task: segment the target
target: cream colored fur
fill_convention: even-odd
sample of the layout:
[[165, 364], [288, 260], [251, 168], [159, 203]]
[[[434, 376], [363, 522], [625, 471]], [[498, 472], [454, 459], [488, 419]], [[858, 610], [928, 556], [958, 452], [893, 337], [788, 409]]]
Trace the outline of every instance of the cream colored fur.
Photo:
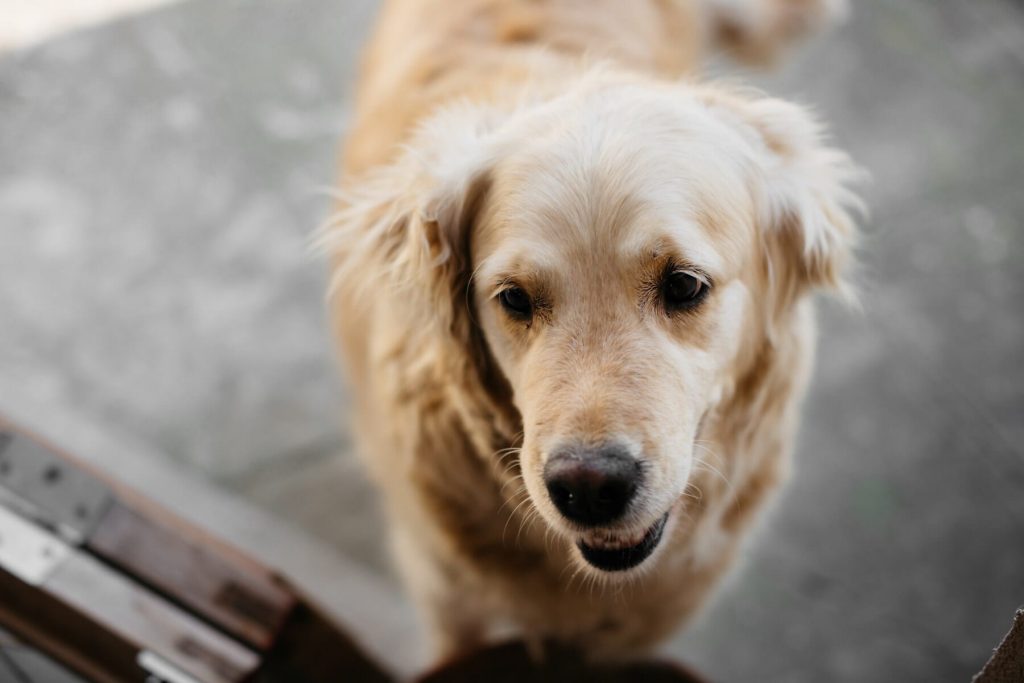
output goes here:
[[[601, 657], [633, 656], [648, 649], [693, 615], [732, 560], [738, 542], [767, 495], [784, 478], [815, 339], [809, 295], [818, 287], [837, 288], [855, 231], [847, 210], [857, 202], [847, 188], [854, 172], [845, 155], [823, 144], [819, 127], [802, 108], [755, 94], [680, 79], [706, 50], [721, 8], [679, 0], [390, 0], [366, 56], [337, 215], [319, 241], [334, 263], [330, 302], [347, 375], [355, 395], [358, 447], [386, 503], [399, 568], [430, 624], [440, 655], [458, 654], [509, 630], [534, 642], [555, 638]], [[638, 535], [668, 511], [667, 530], [654, 555], [629, 572], [602, 572], [585, 563], [575, 545], [582, 535], [556, 512], [540, 479], [545, 460], [558, 444], [573, 439], [594, 444], [611, 438], [630, 444], [648, 474], [628, 517], [604, 531], [611, 539]], [[666, 263], [683, 264], [712, 288], [704, 303], [683, 315], [667, 315], [653, 293]], [[799, 0], [754, 0], [731, 5], [757, 7], [747, 32], [776, 51], [794, 32], [755, 31], [773, 11], [822, 13], [830, 4]], [[545, 308], [527, 324], [508, 317], [496, 297], [511, 282], [543, 300]]]

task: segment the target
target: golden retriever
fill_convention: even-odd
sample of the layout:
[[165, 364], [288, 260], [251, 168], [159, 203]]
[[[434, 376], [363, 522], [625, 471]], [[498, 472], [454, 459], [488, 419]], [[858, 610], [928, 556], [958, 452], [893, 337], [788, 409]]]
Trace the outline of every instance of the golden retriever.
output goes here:
[[347, 374], [355, 394], [358, 449], [384, 496], [400, 571], [430, 624], [439, 656], [457, 655], [503, 634], [516, 634], [533, 644], [552, 639], [605, 659], [642, 654], [693, 614], [727, 567], [754, 514], [784, 475], [816, 338], [809, 295], [817, 288], [839, 288], [854, 232], [853, 168], [846, 155], [824, 144], [819, 127], [802, 108], [757, 94], [686, 79], [703, 53], [722, 45], [751, 60], [770, 60], [788, 42], [826, 20], [836, 3], [805, 0], [388, 0], [364, 62], [337, 215], [319, 239], [332, 260], [331, 308]]

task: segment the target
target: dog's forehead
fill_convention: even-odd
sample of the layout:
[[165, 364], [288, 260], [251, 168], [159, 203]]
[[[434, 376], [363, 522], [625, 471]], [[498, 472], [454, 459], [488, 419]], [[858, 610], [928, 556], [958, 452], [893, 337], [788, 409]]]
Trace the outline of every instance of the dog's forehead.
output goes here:
[[638, 120], [632, 107], [565, 114], [542, 135], [524, 138], [519, 146], [508, 146], [495, 168], [489, 206], [486, 235], [482, 236], [488, 270], [500, 271], [507, 264], [529, 264], [539, 270], [556, 270], [581, 261], [580, 256], [602, 255], [627, 264], [671, 249], [713, 274], [728, 267], [752, 225], [751, 178], [740, 143], [701, 112], [686, 117], [687, 107], [665, 107], [659, 112], [646, 111]]

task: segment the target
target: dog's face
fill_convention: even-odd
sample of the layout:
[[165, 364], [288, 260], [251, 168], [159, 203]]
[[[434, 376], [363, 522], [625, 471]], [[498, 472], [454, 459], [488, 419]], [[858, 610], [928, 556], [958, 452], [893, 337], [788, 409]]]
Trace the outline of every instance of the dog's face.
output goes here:
[[658, 544], [665, 520], [686, 489], [702, 419], [719, 398], [739, 350], [757, 298], [745, 276], [758, 268], [754, 204], [739, 137], [705, 111], [669, 93], [642, 91], [575, 103], [572, 112], [556, 111], [507, 134], [518, 141], [492, 166], [489, 190], [471, 237], [475, 312], [492, 355], [509, 383], [524, 427], [520, 466], [531, 500], [550, 525], [576, 543], [588, 563], [602, 570], [624, 570], [640, 564]]
[[431, 300], [451, 299], [451, 310], [438, 314], [456, 331], [460, 308], [509, 388], [522, 425], [521, 471], [530, 500], [552, 529], [572, 543], [587, 566], [602, 572], [624, 572], [652, 562], [666, 525], [686, 497], [690, 474], [699, 463], [701, 424], [734, 383], [743, 356], [805, 288], [834, 283], [850, 228], [843, 206], [845, 159], [820, 145], [813, 125], [798, 109], [770, 100], [751, 101], [709, 91], [688, 92], [677, 86], [614, 81], [581, 87], [580, 91], [479, 126], [470, 145], [441, 146], [426, 156], [434, 179], [419, 205], [420, 219], [434, 258], [449, 261], [447, 269], [419, 258], [443, 278]]

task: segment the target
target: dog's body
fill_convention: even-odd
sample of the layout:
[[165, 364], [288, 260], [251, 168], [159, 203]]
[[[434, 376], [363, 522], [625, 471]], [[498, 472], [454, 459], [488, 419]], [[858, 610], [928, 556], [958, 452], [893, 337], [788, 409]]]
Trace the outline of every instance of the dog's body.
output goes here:
[[[808, 294], [817, 286], [835, 286], [853, 228], [844, 212], [846, 159], [819, 143], [815, 126], [795, 107], [711, 87], [670, 81], [693, 70], [717, 20], [688, 0], [390, 0], [369, 50], [345, 157], [344, 196], [337, 220], [322, 239], [334, 258], [333, 313], [355, 401], [358, 447], [385, 499], [400, 567], [446, 655], [464, 651], [508, 628], [530, 640], [557, 639], [603, 657], [630, 656], [652, 646], [692, 615], [729, 564], [743, 531], [784, 474], [815, 339]], [[579, 523], [555, 497], [553, 461], [586, 462], [595, 445], [617, 444], [616, 462], [639, 462], [627, 509], [614, 524]], [[794, 31], [767, 22], [736, 47], [764, 56]], [[798, 7], [803, 18], [823, 12], [823, 3], [797, 0], [756, 1]], [[562, 444], [586, 444], [564, 457]], [[684, 214], [687, 224], [664, 228]]]

